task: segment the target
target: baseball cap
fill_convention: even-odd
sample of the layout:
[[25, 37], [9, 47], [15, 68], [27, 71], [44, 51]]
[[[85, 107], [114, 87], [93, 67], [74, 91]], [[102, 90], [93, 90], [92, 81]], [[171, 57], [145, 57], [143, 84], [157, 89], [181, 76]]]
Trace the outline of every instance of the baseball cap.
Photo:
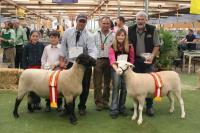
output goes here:
[[77, 21], [82, 20], [83, 20], [87, 21], [87, 16], [84, 14], [79, 14], [76, 19]]

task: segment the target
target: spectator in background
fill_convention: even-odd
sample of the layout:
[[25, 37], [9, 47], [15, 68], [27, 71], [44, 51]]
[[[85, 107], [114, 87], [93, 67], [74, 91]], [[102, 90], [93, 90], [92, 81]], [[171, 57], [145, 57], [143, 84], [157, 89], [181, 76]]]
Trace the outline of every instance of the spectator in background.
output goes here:
[[1, 48], [3, 48], [3, 63], [9, 64], [8, 65], [9, 68], [14, 68], [15, 66], [15, 46], [14, 48], [15, 44], [14, 46], [15, 40], [15, 33], [13, 29], [13, 24], [9, 21], [7, 21], [3, 24], [5, 24], [5, 29], [2, 30], [0, 36]]
[[16, 50], [15, 63], [15, 68], [22, 68], [22, 57], [24, 46], [27, 42], [27, 36], [26, 32], [23, 27], [19, 24], [19, 20], [14, 20], [13, 24], [14, 22], [15, 33], [16, 37], [14, 38], [16, 38], [15, 45]]
[[196, 40], [196, 35], [195, 37], [194, 32], [191, 28], [190, 30], [189, 28], [188, 33], [186, 36], [187, 44], [187, 49], [190, 50], [196, 50], [196, 43], [192, 43], [195, 38]]
[[114, 28], [113, 32], [116, 33], [117, 31], [118, 30], [122, 28], [125, 29], [125, 30], [128, 34], [128, 28], [125, 24], [125, 18], [121, 16], [120, 16], [117, 18], [116, 25]]

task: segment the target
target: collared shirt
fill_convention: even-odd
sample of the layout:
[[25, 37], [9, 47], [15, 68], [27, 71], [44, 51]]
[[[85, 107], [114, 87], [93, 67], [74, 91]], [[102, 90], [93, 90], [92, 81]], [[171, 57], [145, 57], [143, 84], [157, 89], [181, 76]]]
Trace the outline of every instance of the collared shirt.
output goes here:
[[[64, 56], [65, 54], [66, 59], [69, 59], [69, 48], [76, 47], [83, 47], [83, 53], [87, 53], [88, 54], [94, 58], [96, 59], [97, 57], [97, 49], [94, 42], [94, 38], [92, 34], [90, 33], [89, 32], [89, 31], [85, 29], [80, 33], [80, 37], [77, 43], [76, 42], [76, 36], [77, 32], [75, 31], [77, 31], [75, 27], [70, 27], [72, 28], [68, 28], [64, 33], [61, 44], [61, 48], [63, 53]], [[70, 61], [74, 61], [74, 59], [70, 59]]]
[[44, 49], [43, 54], [41, 59], [42, 67], [43, 69], [44, 67], [44, 66], [48, 64], [50, 66], [54, 65], [58, 65], [59, 63], [59, 57], [62, 56], [63, 56], [61, 48], [61, 44], [57, 44], [56, 46], [49, 44], [51, 45], [47, 45]]
[[[94, 37], [95, 41], [95, 44], [97, 48], [97, 58], [108, 57], [108, 52], [110, 45], [111, 45], [114, 38], [114, 33], [110, 30], [107, 35], [103, 34], [101, 30], [99, 30], [95, 33]], [[101, 48], [102, 43], [104, 45], [104, 49]]]
[[[137, 39], [137, 43], [136, 47], [137, 51], [136, 50], [136, 55], [139, 56], [143, 53], [145, 53], [145, 41], [146, 27], [145, 30], [143, 32], [139, 32], [137, 28], [136, 27]], [[155, 46], [159, 46], [160, 44], [159, 35], [159, 31], [155, 29], [154, 31], [153, 40], [153, 45]]]
[[[116, 34], [119, 29], [122, 29], [117, 26], [115, 26], [113, 30], [114, 33]], [[128, 28], [125, 24], [122, 28], [128, 33]]]
[[24, 29], [20, 26], [19, 27], [15, 29], [16, 40], [15, 45], [23, 45], [27, 43], [27, 35]]

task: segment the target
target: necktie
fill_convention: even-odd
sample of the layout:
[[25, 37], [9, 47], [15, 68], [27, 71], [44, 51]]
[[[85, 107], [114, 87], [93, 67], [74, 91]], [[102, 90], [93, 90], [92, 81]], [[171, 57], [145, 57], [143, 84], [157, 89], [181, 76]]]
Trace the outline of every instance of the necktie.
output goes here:
[[75, 32], [77, 33], [76, 36], [76, 43], [77, 43], [80, 37], [80, 31]]

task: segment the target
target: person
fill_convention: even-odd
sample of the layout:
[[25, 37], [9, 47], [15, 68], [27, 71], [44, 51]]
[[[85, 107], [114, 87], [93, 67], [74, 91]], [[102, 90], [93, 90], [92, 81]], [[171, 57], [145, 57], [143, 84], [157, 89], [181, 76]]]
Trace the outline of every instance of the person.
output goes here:
[[115, 33], [120, 29], [122, 28], [126, 30], [127, 34], [128, 32], [128, 28], [125, 24], [125, 18], [121, 16], [120, 15], [117, 19], [116, 23], [116, 27], [115, 25], [114, 28], [113, 32]]
[[13, 29], [13, 25], [10, 21], [6, 21], [4, 22], [5, 26], [5, 30], [4, 28], [1, 32], [0, 38], [1, 44], [1, 48], [3, 48], [3, 63], [6, 63], [7, 64], [9, 68], [14, 68], [15, 66], [15, 60], [14, 62], [15, 56], [15, 46], [14, 48], [15, 44], [14, 46], [15, 40], [15, 33]]
[[[135, 51], [135, 61], [134, 65], [135, 65], [134, 71], [138, 73], [149, 73], [154, 71], [154, 68], [155, 58], [159, 51], [160, 46], [159, 33], [154, 26], [147, 24], [148, 16], [144, 11], [141, 11], [136, 14], [136, 24], [129, 27], [128, 31], [129, 41], [133, 46]], [[148, 116], [152, 116], [154, 115], [153, 104], [153, 99], [151, 98], [146, 98], [146, 112]], [[143, 53], [151, 53], [149, 57], [146, 61], [142, 56]]]
[[[44, 47], [44, 46], [40, 41], [39, 43], [39, 39], [40, 33], [38, 31], [34, 30], [30, 32], [30, 38], [29, 42], [25, 45], [22, 58], [23, 69], [40, 69], [41, 67], [41, 58], [43, 53]], [[29, 94], [29, 98], [30, 96], [32, 100], [32, 105], [29, 105], [29, 109], [30, 108], [34, 110], [40, 110], [41, 108], [40, 101], [41, 101], [40, 97], [35, 94], [34, 92], [30, 92]]]
[[[51, 31], [49, 35], [50, 37], [50, 45], [47, 45], [44, 49], [41, 60], [42, 65], [42, 69], [53, 70], [62, 70], [62, 67], [60, 67], [60, 57], [64, 55], [62, 55], [61, 44], [59, 44], [60, 33], [54, 30], [55, 31]], [[48, 99], [50, 98], [46, 99], [46, 105], [45, 112], [49, 112], [51, 111], [50, 104], [50, 99]], [[62, 111], [62, 99], [60, 96], [58, 99], [58, 106], [57, 110], [58, 112]]]
[[[93, 37], [85, 27], [87, 23], [87, 16], [84, 14], [79, 14], [76, 19], [76, 27], [72, 27], [67, 29], [66, 30], [64, 33], [61, 44], [63, 52], [67, 61], [68, 62], [67, 69], [69, 69], [72, 65], [77, 56], [81, 54], [82, 53], [88, 54], [94, 58], [96, 59], [97, 53], [97, 49], [95, 46], [94, 39]], [[90, 82], [92, 72], [92, 68], [90, 67], [85, 69], [83, 80], [82, 83], [82, 92], [80, 96], [80, 101], [78, 105], [79, 113], [81, 115], [85, 115], [86, 113], [86, 104], [89, 92]], [[65, 109], [63, 115], [68, 113], [69, 108], [68, 110], [69, 105], [65, 105]], [[75, 101], [75, 97], [74, 99], [73, 110], [74, 110]]]
[[195, 38], [196, 40], [196, 35], [195, 37], [194, 32], [191, 28], [190, 30], [189, 28], [188, 33], [185, 38], [186, 38], [187, 42], [187, 49], [190, 50], [196, 50], [196, 43], [192, 43]]
[[113, 119], [118, 117], [119, 113], [120, 114], [126, 117], [127, 113], [125, 106], [125, 103], [126, 99], [127, 91], [123, 77], [117, 74], [119, 73], [117, 67], [116, 61], [121, 60], [127, 61], [133, 64], [134, 62], [134, 50], [132, 46], [128, 44], [128, 36], [126, 31], [123, 28], [118, 30], [115, 36], [115, 38], [110, 48], [109, 49], [109, 58], [110, 64], [112, 67], [112, 83], [113, 87], [112, 94], [112, 98], [110, 110], [110, 115]]
[[24, 45], [27, 43], [27, 35], [24, 29], [20, 24], [19, 26], [19, 20], [13, 20], [15, 31], [16, 39], [15, 46], [16, 50], [15, 63], [15, 68], [22, 68], [22, 57]]
[[[109, 17], [103, 17], [100, 21], [100, 25], [101, 29], [100, 29], [96, 32], [94, 36], [95, 40], [95, 44], [97, 48], [98, 52], [97, 57], [96, 67], [95, 65], [93, 73], [94, 91], [94, 98], [96, 106], [96, 110], [99, 111], [103, 110], [101, 109], [107, 109], [108, 107], [110, 94], [110, 90], [111, 72], [111, 68], [109, 63], [108, 54], [108, 50], [113, 40], [114, 36], [114, 35], [110, 29], [111, 21]], [[103, 81], [103, 85], [102, 83]]]

